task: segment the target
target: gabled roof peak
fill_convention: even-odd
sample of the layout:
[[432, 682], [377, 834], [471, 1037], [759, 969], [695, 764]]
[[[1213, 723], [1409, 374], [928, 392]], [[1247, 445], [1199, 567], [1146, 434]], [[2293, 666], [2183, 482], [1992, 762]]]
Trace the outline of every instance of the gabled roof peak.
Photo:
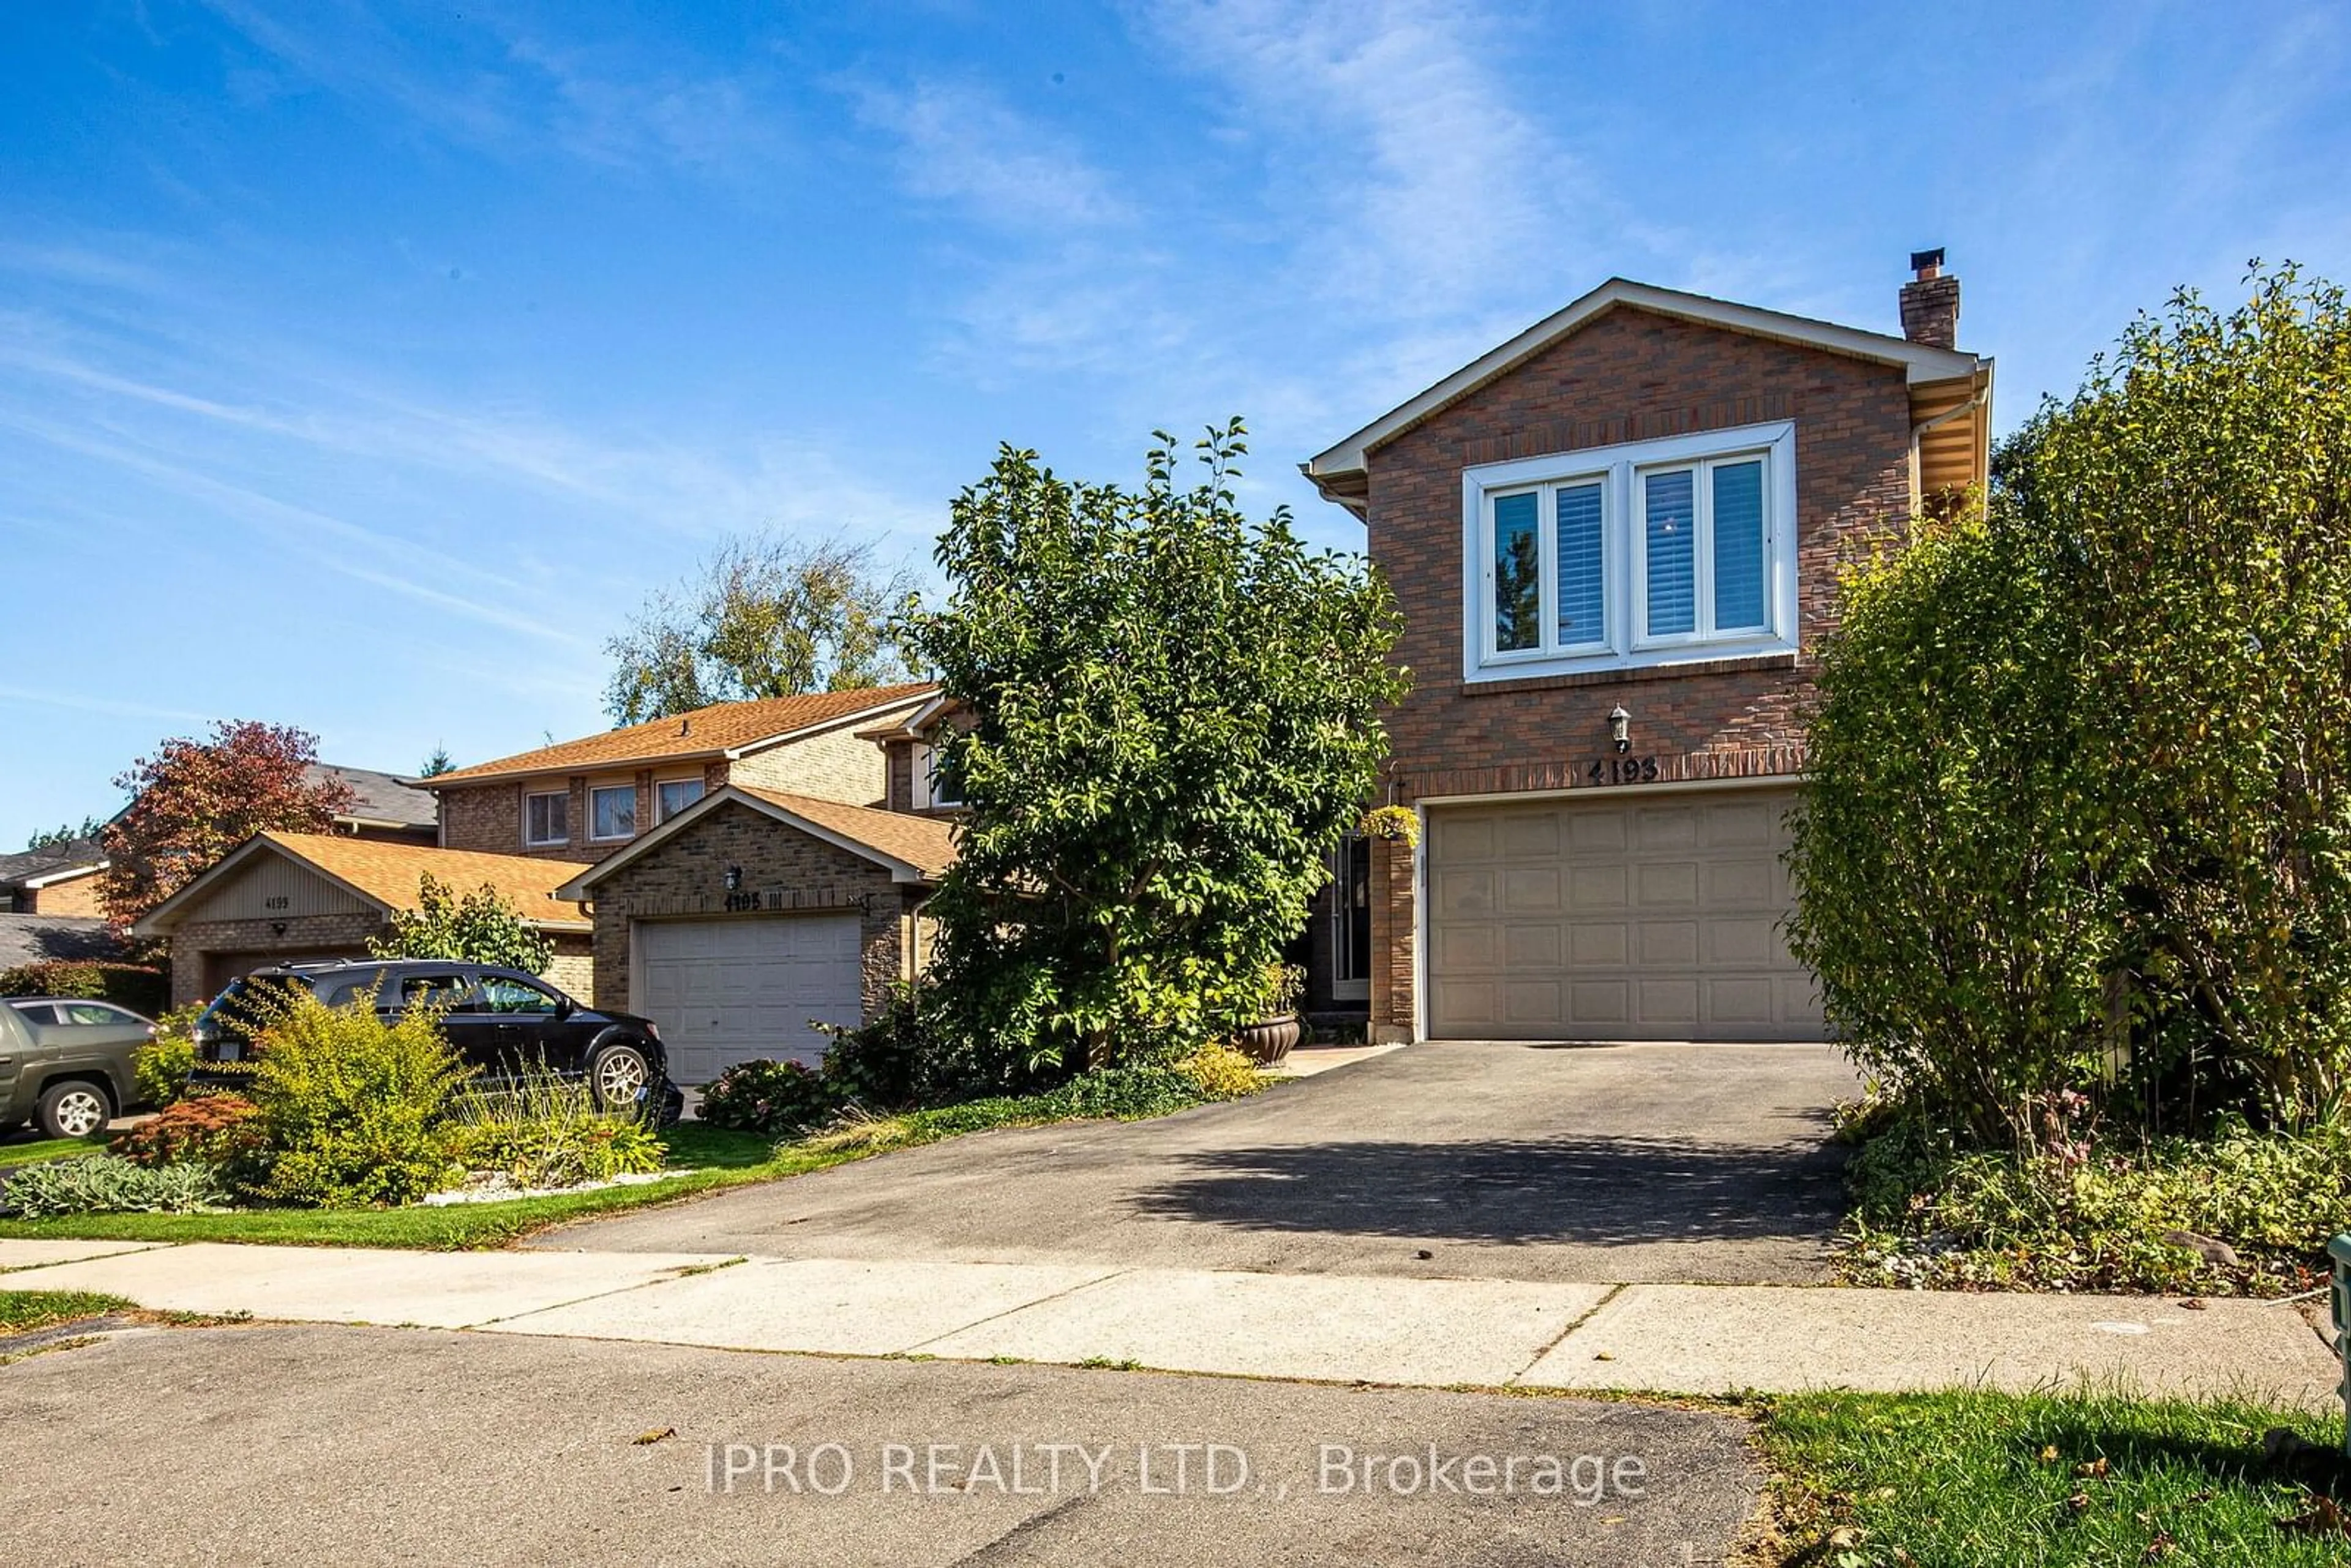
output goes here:
[[1370, 450], [1395, 438], [1612, 309], [1628, 308], [1901, 368], [1909, 385], [1971, 378], [1990, 362], [1968, 352], [1915, 342], [1896, 335], [1870, 331], [1619, 277], [1614, 277], [1401, 404], [1300, 466], [1325, 497], [1360, 511], [1363, 505], [1363, 476]]

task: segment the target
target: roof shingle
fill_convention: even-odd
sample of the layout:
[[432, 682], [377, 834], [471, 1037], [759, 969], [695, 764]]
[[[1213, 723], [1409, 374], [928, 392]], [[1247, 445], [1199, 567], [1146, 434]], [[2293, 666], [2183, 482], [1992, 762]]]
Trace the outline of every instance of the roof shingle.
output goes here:
[[936, 689], [933, 683], [914, 684], [723, 704], [547, 747], [419, 780], [423, 787], [433, 789], [513, 776], [576, 771], [588, 768], [723, 755], [799, 731], [925, 698]]
[[590, 924], [587, 911], [579, 903], [553, 898], [555, 890], [589, 868], [586, 863], [367, 840], [343, 835], [320, 835], [270, 831], [259, 836], [280, 850], [392, 909], [411, 910], [417, 906], [423, 875], [429, 873], [461, 895], [488, 884], [517, 908], [533, 925], [586, 927]]
[[936, 880], [956, 859], [951, 822], [942, 819], [853, 805], [750, 786], [737, 786], [745, 794], [757, 797], [828, 830], [914, 867], [926, 880]]

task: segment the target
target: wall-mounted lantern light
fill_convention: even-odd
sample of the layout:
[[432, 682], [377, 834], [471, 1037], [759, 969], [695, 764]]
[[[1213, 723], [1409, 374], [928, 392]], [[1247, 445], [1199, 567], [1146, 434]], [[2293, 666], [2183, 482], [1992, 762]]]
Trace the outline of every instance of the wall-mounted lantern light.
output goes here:
[[287, 923], [282, 921], [271, 922], [270, 927], [273, 936], [280, 938], [285, 936], [288, 929]]
[[726, 891], [731, 893], [739, 892], [743, 882], [743, 873], [739, 865], [729, 865], [723, 875]]
[[1631, 744], [1629, 733], [1631, 716], [1621, 705], [1614, 707], [1607, 717], [1615, 750], [1620, 753], [1628, 751]]

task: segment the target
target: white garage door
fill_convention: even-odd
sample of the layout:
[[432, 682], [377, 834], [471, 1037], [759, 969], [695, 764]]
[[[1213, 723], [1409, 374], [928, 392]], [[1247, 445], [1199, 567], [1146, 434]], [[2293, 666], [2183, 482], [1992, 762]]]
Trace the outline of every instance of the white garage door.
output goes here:
[[1782, 860], [1793, 790], [1768, 789], [1560, 799], [1520, 804], [1433, 809], [1428, 815], [1429, 1032], [1437, 1038], [1753, 1040], [1825, 1039], [1814, 980], [1788, 953], [1779, 927], [1792, 900]]
[[640, 922], [632, 929], [637, 972], [633, 1010], [653, 1020], [666, 1047], [673, 1079], [686, 1085], [707, 1082], [731, 1063], [756, 1059], [818, 1061], [830, 1040], [809, 1026], [812, 1019], [851, 1028], [862, 1021], [858, 917], [852, 915]]

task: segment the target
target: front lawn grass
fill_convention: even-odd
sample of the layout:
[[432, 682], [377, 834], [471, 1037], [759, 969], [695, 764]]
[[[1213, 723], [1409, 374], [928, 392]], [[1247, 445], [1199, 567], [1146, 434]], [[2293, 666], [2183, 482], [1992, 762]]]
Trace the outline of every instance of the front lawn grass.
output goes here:
[[94, 1137], [49, 1139], [29, 1138], [0, 1138], [0, 1171], [46, 1161], [106, 1152], [110, 1140], [109, 1134], [101, 1134]]
[[883, 1153], [978, 1131], [1086, 1119], [1141, 1119], [1192, 1108], [1203, 1100], [1173, 1088], [1165, 1076], [1137, 1072], [1121, 1080], [1092, 1074], [1045, 1093], [989, 1099], [887, 1116], [862, 1116], [785, 1143], [688, 1122], [664, 1132], [668, 1164], [681, 1172], [672, 1179], [558, 1196], [479, 1203], [381, 1209], [270, 1208], [194, 1214], [95, 1214], [26, 1220], [0, 1218], [0, 1239], [95, 1239], [168, 1242], [204, 1241], [449, 1250], [496, 1248], [551, 1226], [711, 1193], [724, 1188], [798, 1176]]
[[2237, 1404], [2143, 1401], [2104, 1392], [2029, 1396], [1970, 1391], [1906, 1396], [1831, 1392], [1763, 1400], [1761, 1442], [1780, 1471], [1784, 1562], [1864, 1568], [1911, 1564], [1952, 1568], [2166, 1563], [2276, 1568], [2342, 1564], [2351, 1549], [2341, 1530], [2288, 1523], [2313, 1514], [2313, 1493], [2264, 1459], [2263, 1432], [2281, 1426], [2327, 1449], [2340, 1446], [2343, 1420]]
[[0, 1290], [0, 1334], [20, 1333], [58, 1323], [97, 1317], [110, 1312], [133, 1309], [133, 1303], [122, 1298], [95, 1292]]

